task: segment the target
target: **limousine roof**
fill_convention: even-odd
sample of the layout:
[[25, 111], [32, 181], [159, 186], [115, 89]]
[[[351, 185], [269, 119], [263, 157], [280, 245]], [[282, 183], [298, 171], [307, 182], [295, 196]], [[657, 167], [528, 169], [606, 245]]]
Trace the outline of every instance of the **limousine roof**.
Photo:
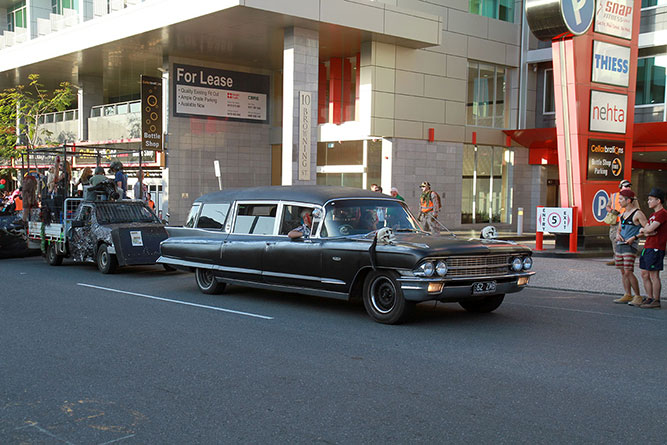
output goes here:
[[356, 188], [332, 186], [314, 185], [300, 185], [296, 186], [271, 186], [244, 188], [229, 189], [210, 193], [204, 195], [195, 200], [195, 202], [206, 203], [214, 203], [231, 202], [239, 200], [276, 200], [302, 202], [322, 205], [328, 201], [338, 198], [363, 198], [386, 199], [395, 200], [391, 196]]

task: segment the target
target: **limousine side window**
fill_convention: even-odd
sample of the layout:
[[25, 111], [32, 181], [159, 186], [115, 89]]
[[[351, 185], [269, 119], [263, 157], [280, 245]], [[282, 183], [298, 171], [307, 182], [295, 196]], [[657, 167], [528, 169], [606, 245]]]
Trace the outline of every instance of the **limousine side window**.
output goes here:
[[226, 219], [231, 205], [228, 203], [215, 204], [207, 203], [202, 206], [201, 213], [197, 222], [197, 227], [200, 228], [207, 229], [224, 230]]
[[238, 204], [237, 208], [238, 210], [234, 228], [232, 232], [239, 234], [246, 234], [269, 235], [273, 234], [278, 204]]
[[194, 203], [191, 208], [186, 220], [184, 227], [192, 228], [195, 227], [195, 224], [197, 216], [199, 212], [200, 207], [200, 203]]
[[[312, 212], [314, 208], [307, 206], [285, 205], [284, 204], [279, 234], [282, 235], [287, 235], [292, 230], [300, 226], [304, 223], [302, 216], [302, 212], [308, 210], [306, 211]], [[319, 222], [315, 225], [313, 225], [311, 233], [316, 235]]]

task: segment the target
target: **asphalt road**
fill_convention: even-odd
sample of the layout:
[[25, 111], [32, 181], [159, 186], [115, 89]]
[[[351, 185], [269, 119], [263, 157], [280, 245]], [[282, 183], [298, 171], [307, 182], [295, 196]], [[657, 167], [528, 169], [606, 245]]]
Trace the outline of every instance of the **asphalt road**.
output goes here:
[[361, 306], [342, 302], [233, 287], [224, 295], [210, 296], [197, 292], [192, 274], [162, 271], [158, 266], [127, 269], [116, 275], [102, 275], [92, 266], [69, 264], [52, 268], [37, 257], [0, 261], [0, 444], [334, 443], [665, 443], [667, 436], [667, 310], [644, 310], [609, 303], [610, 296], [531, 289], [510, 296], [494, 314], [472, 315], [453, 304], [420, 304], [415, 318], [407, 325], [387, 326], [371, 322]]

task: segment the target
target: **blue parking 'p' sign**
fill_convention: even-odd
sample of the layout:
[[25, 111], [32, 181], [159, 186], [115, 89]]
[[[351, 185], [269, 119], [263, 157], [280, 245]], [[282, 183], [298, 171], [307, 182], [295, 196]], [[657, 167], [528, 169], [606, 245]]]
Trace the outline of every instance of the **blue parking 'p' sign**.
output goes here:
[[602, 190], [598, 190], [593, 199], [592, 207], [593, 213], [594, 218], [599, 222], [603, 222], [604, 218], [606, 217], [607, 213], [606, 207], [610, 200], [610, 198], [606, 191]]

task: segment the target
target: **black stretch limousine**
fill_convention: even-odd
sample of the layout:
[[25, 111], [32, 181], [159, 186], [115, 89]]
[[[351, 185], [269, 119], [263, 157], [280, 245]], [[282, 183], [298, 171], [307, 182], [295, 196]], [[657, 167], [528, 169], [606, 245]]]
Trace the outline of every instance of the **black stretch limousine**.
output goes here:
[[403, 321], [417, 302], [432, 300], [458, 303], [468, 311], [489, 312], [499, 307], [506, 293], [521, 291], [533, 274], [531, 252], [527, 247], [496, 240], [462, 240], [450, 235], [435, 236], [423, 231], [404, 203], [385, 195], [358, 189], [326, 186], [277, 186], [227, 190], [204, 195], [194, 202], [185, 227], [168, 228], [169, 238], [162, 242], [159, 263], [194, 272], [199, 289], [205, 293], [221, 293], [227, 284], [233, 284], [343, 299], [361, 298], [369, 315], [378, 322], [391, 324]]

